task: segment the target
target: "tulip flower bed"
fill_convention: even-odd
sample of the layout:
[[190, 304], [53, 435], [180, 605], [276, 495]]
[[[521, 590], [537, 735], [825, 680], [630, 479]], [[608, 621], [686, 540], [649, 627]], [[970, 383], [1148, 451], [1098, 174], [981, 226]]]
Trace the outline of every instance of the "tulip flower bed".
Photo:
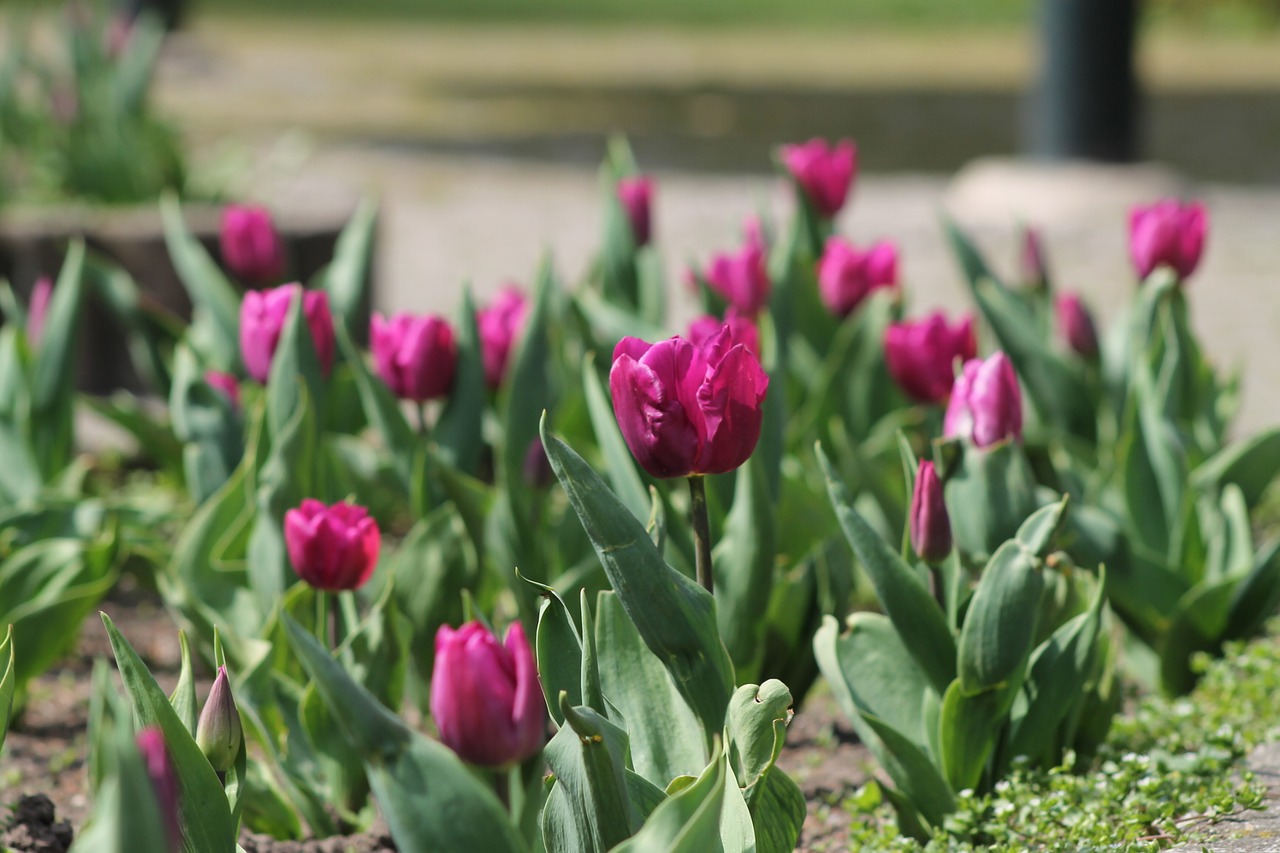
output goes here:
[[[36, 714], [35, 678], [73, 648], [77, 629], [124, 572], [152, 587], [172, 619], [173, 666], [162, 688], [135, 642], [107, 616], [90, 630], [110, 645], [92, 669], [85, 770], [93, 808], [73, 850], [234, 851], [241, 828], [284, 841], [332, 839], [382, 822], [398, 850], [794, 850], [812, 807], [782, 761], [789, 722], [819, 680], [877, 770], [856, 805], [893, 816], [865, 831], [886, 844], [1032, 842], [1053, 832], [1021, 792], [1077, 798], [1098, 772], [1137, 789], [1143, 816], [1099, 822], [1173, 835], [1165, 818], [1203, 807], [1202, 789], [1151, 783], [1111, 729], [1127, 683], [1177, 696], [1196, 687], [1198, 656], [1261, 633], [1280, 599], [1280, 544], [1254, 544], [1269, 520], [1259, 510], [1280, 466], [1280, 430], [1230, 441], [1234, 385], [1212, 371], [1191, 331], [1183, 289], [1203, 250], [1207, 218], [1200, 205], [1166, 201], [1133, 212], [1130, 244], [1138, 279], [1129, 316], [1102, 335], [1079, 297], [1055, 292], [1034, 233], [1021, 283], [1003, 282], [956, 224], [943, 221], [973, 293], [977, 316], [909, 315], [892, 242], [858, 243], [835, 233], [857, 175], [854, 144], [813, 141], [778, 151], [795, 210], [786, 222], [749, 221], [740, 249], [716, 254], [686, 279], [704, 314], [673, 337], [651, 215], [654, 186], [618, 143], [602, 168], [603, 246], [587, 280], [569, 287], [545, 261], [528, 288], [509, 286], [483, 306], [464, 291], [457, 317], [361, 315], [377, 211], [364, 205], [350, 221], [330, 266], [309, 283], [284, 283], [269, 214], [229, 210], [219, 266], [167, 205], [167, 245], [195, 306], [189, 327], [157, 323], [135, 299], [130, 349], [168, 407], [157, 417], [124, 396], [93, 405], [137, 436], [147, 477], [114, 479], [73, 454], [73, 328], [85, 291], [135, 292], [129, 276], [73, 246], [56, 283], [29, 306], [1, 288], [0, 447], [13, 473], [1, 491], [0, 623], [14, 625], [0, 656], [0, 707], [18, 709], [18, 731]], [[1257, 792], [1229, 781], [1217, 734], [1206, 731], [1192, 764], [1219, 806], [1248, 807]]]

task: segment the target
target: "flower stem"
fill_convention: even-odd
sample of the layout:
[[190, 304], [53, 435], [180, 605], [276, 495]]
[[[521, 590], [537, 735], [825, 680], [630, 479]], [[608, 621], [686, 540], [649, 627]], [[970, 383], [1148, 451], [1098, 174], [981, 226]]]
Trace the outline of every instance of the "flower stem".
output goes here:
[[704, 476], [694, 474], [688, 478], [691, 497], [690, 507], [696, 554], [696, 580], [709, 592], [714, 593], [714, 585], [712, 565], [710, 526], [707, 506]]
[[429, 437], [429, 430], [426, 417], [426, 406], [425, 402], [417, 402], [415, 407], [416, 411], [418, 432], [420, 437], [425, 438]]

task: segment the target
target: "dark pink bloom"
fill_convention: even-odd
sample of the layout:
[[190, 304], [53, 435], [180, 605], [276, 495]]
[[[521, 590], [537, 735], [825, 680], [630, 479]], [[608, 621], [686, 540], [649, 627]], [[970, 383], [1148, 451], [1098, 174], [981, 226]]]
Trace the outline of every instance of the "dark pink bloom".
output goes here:
[[764, 247], [760, 243], [748, 242], [737, 253], [725, 253], [714, 255], [703, 276], [710, 287], [727, 301], [731, 306], [744, 315], [754, 316], [767, 305], [771, 289], [771, 284], [766, 267]]
[[278, 280], [284, 272], [284, 251], [282, 242], [268, 210], [259, 206], [226, 205], [221, 214], [220, 244], [223, 261], [231, 272], [244, 281], [257, 285], [268, 284]]
[[1198, 202], [1182, 203], [1174, 199], [1165, 199], [1148, 206], [1135, 207], [1130, 213], [1129, 228], [1129, 241], [1130, 253], [1139, 278], [1144, 279], [1160, 266], [1169, 266], [1181, 280], [1189, 277], [1198, 264], [1203, 250], [1207, 227], [1207, 217], [1203, 205]]
[[323, 372], [327, 376], [332, 367], [335, 349], [335, 334], [326, 292], [305, 289], [297, 282], [266, 290], [246, 292], [241, 306], [240, 323], [241, 354], [247, 371], [254, 380], [265, 384], [269, 376], [271, 363], [293, 300], [298, 295], [302, 295], [304, 319], [309, 330]]
[[176, 850], [180, 843], [179, 812], [179, 788], [177, 775], [168, 752], [163, 733], [158, 726], [150, 726], [139, 731], [134, 738], [156, 797], [158, 807], [167, 832], [170, 848]]
[[856, 174], [857, 164], [856, 146], [848, 139], [841, 140], [833, 148], [825, 139], [815, 138], [805, 143], [782, 146], [781, 153], [782, 162], [820, 216], [829, 219], [834, 217], [843, 207]]
[[40, 277], [34, 284], [28, 305], [28, 312], [26, 330], [28, 341], [32, 347], [39, 347], [43, 334], [54, 285], [52, 279], [45, 277]]
[[749, 317], [742, 315], [730, 306], [722, 320], [711, 315], [703, 315], [692, 321], [686, 335], [687, 339], [696, 346], [702, 348], [716, 339], [722, 329], [727, 327], [730, 333], [729, 346], [741, 344], [758, 357], [760, 352], [759, 331], [754, 321]]
[[975, 359], [967, 361], [961, 374], [956, 378], [955, 385], [944, 419], [944, 435], [967, 438], [980, 448], [987, 447], [1006, 439], [1020, 440], [1022, 431], [1022, 404], [1020, 387], [1012, 364], [1003, 352], [997, 352], [985, 360]]
[[1099, 349], [1098, 339], [1093, 317], [1079, 296], [1073, 293], [1062, 293], [1055, 298], [1055, 311], [1060, 332], [1073, 352], [1085, 358], [1093, 358], [1097, 356]]
[[540, 438], [534, 438], [528, 445], [522, 467], [522, 474], [525, 485], [533, 489], [545, 489], [555, 482], [555, 475]]
[[236, 377], [232, 374], [215, 370], [207, 370], [204, 375], [205, 382], [225, 396], [233, 409], [240, 409], [240, 393], [239, 382]]
[[453, 384], [457, 358], [455, 338], [451, 326], [441, 318], [429, 315], [419, 316], [401, 313], [388, 320], [375, 312], [371, 321], [371, 348], [377, 374], [398, 397], [417, 402], [447, 396]]
[[509, 626], [504, 645], [481, 623], [473, 620], [456, 630], [446, 625], [440, 627], [435, 638], [435, 658], [430, 690], [430, 707], [441, 741], [470, 764], [497, 768], [508, 767], [528, 759], [540, 750], [545, 740], [546, 712], [533, 652], [518, 621]]
[[1022, 284], [1027, 287], [1042, 290], [1047, 286], [1048, 278], [1047, 263], [1041, 234], [1038, 229], [1031, 227], [1025, 227], [1022, 231], [1021, 252], [1019, 260], [1020, 274]]
[[651, 236], [651, 212], [653, 188], [653, 180], [644, 176], [634, 176], [620, 179], [617, 184], [617, 194], [631, 227], [631, 231], [636, 247], [648, 246]]
[[482, 351], [482, 356], [487, 386], [495, 391], [502, 383], [507, 371], [511, 353], [529, 310], [527, 299], [516, 285], [508, 285], [502, 289], [488, 307], [479, 309], [476, 318]]
[[829, 311], [839, 317], [845, 317], [852, 313], [872, 291], [878, 288], [896, 286], [898, 254], [895, 244], [889, 241], [880, 241], [863, 250], [837, 236], [827, 240], [824, 252], [818, 264], [817, 273], [820, 295]]
[[954, 326], [949, 326], [942, 312], [935, 312], [922, 320], [893, 324], [886, 330], [884, 342], [886, 365], [891, 375], [906, 394], [917, 402], [941, 404], [948, 399], [955, 376], [955, 363], [973, 358], [977, 350], [971, 316], [962, 317]]
[[952, 536], [948, 513], [944, 502], [943, 489], [933, 462], [920, 459], [912, 497], [909, 520], [909, 532], [913, 550], [923, 560], [929, 563], [939, 563], [948, 556], [952, 548]]
[[651, 475], [664, 478], [701, 474], [723, 473], [737, 468], [751, 455], [760, 437], [763, 404], [769, 381], [755, 354], [740, 343], [733, 343], [731, 330], [726, 324], [715, 338], [700, 346], [677, 336], [652, 345], [636, 338], [624, 338], [615, 348], [610, 380], [613, 407], [623, 436], [639, 464]]
[[375, 522], [363, 507], [343, 501], [329, 506], [315, 499], [305, 499], [300, 507], [286, 511], [284, 519], [284, 536], [287, 550], [293, 569], [307, 583], [320, 590], [333, 591], [356, 589], [368, 580], [376, 565], [380, 549], [380, 532]]

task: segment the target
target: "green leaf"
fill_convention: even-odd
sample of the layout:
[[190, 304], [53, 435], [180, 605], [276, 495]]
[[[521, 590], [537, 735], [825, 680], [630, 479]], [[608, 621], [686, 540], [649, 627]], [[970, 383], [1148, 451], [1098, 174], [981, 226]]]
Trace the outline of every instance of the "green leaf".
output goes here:
[[955, 540], [961, 550], [977, 560], [985, 560], [1007, 540], [1015, 536], [1021, 525], [1039, 506], [1036, 482], [1022, 447], [1014, 442], [1005, 442], [984, 449], [970, 444], [944, 440], [935, 445], [938, 452], [947, 447], [960, 449], [959, 462], [944, 475], [944, 490]]
[[1016, 541], [1010, 541], [998, 549], [985, 568], [970, 603], [960, 634], [958, 646], [958, 671], [963, 690], [968, 693], [976, 693], [1020, 678], [1035, 636], [1036, 621], [1045, 582], [1033, 555]]
[[755, 788], [774, 765], [784, 745], [787, 725], [791, 718], [792, 694], [785, 684], [776, 679], [771, 679], [760, 685], [749, 684], [738, 687], [730, 701], [726, 726], [730, 764], [738, 783], [750, 801]]
[[881, 762], [884, 769], [905, 798], [931, 827], [940, 827], [944, 817], [955, 810], [955, 801], [951, 788], [926, 751], [896, 729], [887, 721], [873, 715], [865, 713], [861, 716], [883, 745]]
[[796, 783], [778, 767], [774, 766], [768, 770], [754, 789], [754, 794], [748, 804], [753, 823], [756, 843], [756, 853], [787, 853], [796, 849], [807, 813], [807, 806], [804, 794]]
[[695, 781], [670, 796], [657, 807], [637, 833], [624, 843], [612, 848], [612, 853], [713, 853], [717, 851], [740, 851], [743, 847], [733, 848], [725, 844], [721, 829], [721, 813], [724, 805], [727, 775], [726, 760], [722, 753], [716, 752], [711, 762]]
[[549, 256], [544, 258], [539, 267], [530, 311], [524, 322], [507, 380], [502, 414], [503, 430], [503, 465], [508, 489], [520, 489], [523, 482], [522, 475], [524, 460], [530, 444], [538, 439], [538, 425], [540, 413], [550, 408], [553, 397], [553, 354], [548, 330], [555, 321], [552, 302], [557, 287]]
[[939, 720], [940, 758], [943, 772], [952, 789], [958, 791], [977, 788], [996, 741], [996, 736], [1007, 712], [1011, 691], [998, 687], [967, 694], [958, 678], [948, 688], [943, 698]]
[[469, 289], [465, 289], [457, 329], [457, 360], [453, 391], [435, 426], [434, 436], [440, 448], [440, 454], [451, 466], [467, 474], [475, 475], [478, 469], [483, 444], [482, 421], [486, 405], [487, 390], [474, 305]]
[[405, 417], [399, 403], [384, 382], [374, 377], [343, 325], [336, 328], [338, 347], [350, 371], [367, 420], [375, 428], [394, 461], [396, 473], [408, 494], [412, 495], [414, 490], [415, 459], [418, 452], [418, 439]]
[[1192, 486], [1198, 491], [1220, 490], [1227, 484], [1234, 484], [1241, 488], [1247, 506], [1253, 507], [1258, 504], [1267, 488], [1274, 480], [1280, 469], [1280, 427], [1273, 427], [1247, 439], [1227, 446], [1198, 466], [1191, 474]]
[[169, 697], [170, 702], [177, 716], [192, 737], [195, 736], [199, 713], [189, 645], [184, 631], [179, 631], [180, 657], [180, 671], [178, 681]]
[[188, 230], [183, 220], [178, 198], [167, 194], [160, 203], [169, 256], [193, 304], [192, 342], [209, 363], [223, 370], [234, 371], [239, 362], [239, 328], [240, 296], [199, 242]]
[[588, 412], [610, 485], [623, 504], [638, 518], [643, 518], [650, 507], [649, 497], [618, 425], [611, 404], [592, 359], [588, 358], [583, 360], [582, 379]]
[[1069, 496], [1064, 494], [1059, 502], [1044, 506], [1028, 517], [1018, 529], [1015, 537], [1020, 544], [1033, 555], [1042, 558], [1047, 554], [1066, 522]]
[[745, 681], [756, 677], [764, 652], [762, 644], [764, 623], [758, 618], [767, 608], [773, 581], [776, 546], [776, 507], [770, 499], [762, 462], [757, 458], [751, 458], [737, 470], [734, 502], [726, 519], [723, 533], [713, 553], [718, 623], [720, 634], [734, 663], [738, 681]]
[[0, 660], [5, 662], [4, 670], [0, 675], [0, 748], [2, 748], [9, 725], [15, 691], [15, 668], [13, 642], [13, 626], [9, 625], [6, 630], [6, 636], [0, 644]]
[[367, 196], [362, 200], [338, 238], [332, 260], [322, 274], [320, 285], [327, 294], [334, 315], [342, 329], [351, 337], [361, 337], [368, 332], [368, 289], [378, 215], [378, 204]]
[[1260, 549], [1255, 556], [1252, 569], [1236, 586], [1233, 592], [1223, 639], [1240, 639], [1250, 637], [1262, 631], [1266, 621], [1275, 611], [1280, 602], [1280, 541], [1275, 541]]
[[540, 589], [543, 600], [540, 607], [535, 644], [539, 678], [549, 712], [557, 725], [563, 727], [564, 723], [558, 698], [562, 692], [566, 694], [570, 705], [582, 705], [582, 666], [583, 656], [582, 641], [566, 605], [554, 588], [525, 579]]
[[1198, 679], [1190, 665], [1191, 656], [1200, 651], [1217, 653], [1223, 641], [1237, 578], [1226, 578], [1215, 581], [1205, 581], [1190, 589], [1178, 603], [1166, 630], [1161, 637], [1156, 650], [1159, 656], [1161, 689], [1169, 696], [1178, 696], [1190, 691]]

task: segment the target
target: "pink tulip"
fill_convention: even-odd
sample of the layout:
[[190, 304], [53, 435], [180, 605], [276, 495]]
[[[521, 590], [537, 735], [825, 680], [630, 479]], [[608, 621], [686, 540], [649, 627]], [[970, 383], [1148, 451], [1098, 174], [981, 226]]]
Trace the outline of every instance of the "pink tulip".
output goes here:
[[978, 447], [985, 448], [1006, 439], [1020, 440], [1022, 431], [1022, 404], [1020, 387], [1012, 364], [1003, 352], [997, 352], [985, 360], [973, 359], [966, 362], [962, 373], [956, 378], [955, 385], [944, 419], [944, 435], [968, 438]]
[[250, 291], [245, 294], [241, 307], [240, 324], [241, 353], [247, 371], [252, 378], [260, 383], [267, 383], [273, 357], [294, 298], [301, 293], [303, 301], [303, 312], [323, 373], [327, 376], [332, 367], [335, 348], [335, 333], [326, 293], [322, 291], [304, 290], [300, 284], [295, 283], [261, 291]]
[[635, 245], [641, 247], [648, 245], [651, 237], [651, 212], [653, 189], [653, 180], [644, 176], [634, 176], [620, 179], [617, 184], [617, 195], [629, 222]]
[[842, 318], [852, 314], [866, 297], [879, 288], [892, 288], [898, 284], [897, 268], [898, 254], [895, 244], [889, 241], [879, 241], [863, 251], [839, 237], [832, 237], [827, 242], [817, 269], [819, 289], [822, 300], [831, 313]]
[[221, 214], [220, 244], [223, 261], [233, 274], [250, 284], [263, 285], [276, 281], [283, 275], [285, 262], [283, 245], [268, 209], [258, 206], [226, 205]]
[[1099, 345], [1096, 329], [1092, 315], [1077, 294], [1064, 293], [1057, 296], [1055, 300], [1055, 311], [1059, 329], [1071, 350], [1084, 358], [1091, 359], [1098, 355]]
[[700, 316], [691, 322], [686, 336], [689, 341], [699, 348], [703, 348], [717, 338], [722, 328], [728, 327], [730, 333], [729, 346], [741, 344], [758, 357], [760, 352], [759, 332], [754, 320], [739, 313], [730, 306], [723, 320], [710, 315]]
[[1025, 227], [1022, 232], [1022, 242], [1019, 262], [1021, 282], [1024, 286], [1037, 290], [1043, 290], [1047, 287], [1048, 279], [1048, 268], [1041, 233], [1037, 228]]
[[833, 147], [825, 140], [816, 137], [805, 143], [782, 146], [781, 157], [786, 168], [820, 216], [827, 219], [832, 218], [843, 208], [857, 171], [857, 153], [855, 144], [848, 139], [842, 140]]
[[1207, 217], [1203, 205], [1198, 202], [1182, 203], [1173, 199], [1165, 199], [1148, 206], [1135, 207], [1130, 213], [1129, 228], [1129, 241], [1130, 253], [1139, 278], [1145, 280], [1158, 266], [1169, 266], [1181, 280], [1189, 277], [1198, 264], [1203, 250], [1207, 227]]
[[943, 496], [943, 489], [933, 462], [920, 459], [911, 502], [909, 521], [909, 532], [913, 550], [924, 561], [931, 564], [940, 562], [948, 556], [952, 548], [952, 536], [949, 518]]
[[703, 275], [709, 286], [741, 314], [754, 317], [767, 305], [771, 289], [771, 284], [766, 267], [764, 246], [755, 242], [748, 242], [736, 253], [715, 254]]
[[887, 368], [897, 383], [907, 395], [918, 402], [940, 404], [945, 402], [951, 392], [957, 359], [962, 361], [975, 357], [977, 348], [971, 318], [964, 316], [953, 326], [949, 326], [942, 312], [935, 312], [922, 320], [893, 324], [885, 332], [884, 349]]
[[216, 772], [224, 774], [233, 766], [242, 744], [242, 723], [232, 692], [225, 665], [218, 667], [216, 676], [198, 720], [195, 738], [197, 744]]
[[519, 334], [529, 311], [528, 301], [516, 285], [508, 285], [502, 289], [489, 306], [478, 310], [476, 318], [482, 351], [482, 357], [487, 385], [492, 391], [500, 387], [506, 374], [515, 341]]
[[763, 404], [769, 381], [755, 354], [740, 343], [733, 343], [730, 327], [725, 325], [717, 336], [701, 347], [677, 336], [652, 345], [636, 338], [624, 338], [615, 348], [610, 384], [615, 415], [627, 444], [642, 468], [657, 478], [730, 472], [750, 457], [760, 437]]
[[375, 313], [371, 321], [371, 348], [377, 373], [397, 397], [418, 402], [447, 396], [453, 384], [457, 358], [456, 344], [452, 329], [444, 319], [434, 316], [417, 316], [401, 313], [388, 320]]
[[501, 769], [522, 762], [539, 752], [545, 740], [546, 712], [533, 654], [519, 621], [509, 627], [504, 645], [481, 623], [473, 620], [456, 630], [446, 625], [440, 627], [435, 638], [435, 659], [430, 691], [430, 707], [441, 741], [470, 764]]
[[161, 818], [165, 826], [170, 849], [177, 850], [181, 840], [179, 822], [179, 783], [163, 734], [159, 726], [154, 725], [143, 729], [136, 734], [135, 741], [155, 795]]
[[759, 246], [763, 252], [767, 252], [768, 242], [764, 224], [759, 216], [754, 214], [747, 217], [743, 223], [743, 235], [745, 244]]
[[300, 577], [314, 588], [327, 591], [354, 590], [367, 582], [376, 565], [380, 549], [380, 533], [375, 521], [369, 517], [366, 508], [343, 501], [329, 506], [315, 499], [305, 499], [300, 507], [286, 511], [284, 519], [284, 535], [287, 551], [293, 568]]
[[38, 348], [42, 339], [50, 302], [52, 298], [54, 283], [49, 277], [41, 277], [34, 284], [28, 305], [28, 312], [26, 328], [28, 341], [32, 347]]
[[240, 392], [239, 383], [236, 377], [229, 373], [213, 370], [207, 370], [204, 375], [205, 382], [223, 395], [234, 409], [238, 410], [240, 406]]

